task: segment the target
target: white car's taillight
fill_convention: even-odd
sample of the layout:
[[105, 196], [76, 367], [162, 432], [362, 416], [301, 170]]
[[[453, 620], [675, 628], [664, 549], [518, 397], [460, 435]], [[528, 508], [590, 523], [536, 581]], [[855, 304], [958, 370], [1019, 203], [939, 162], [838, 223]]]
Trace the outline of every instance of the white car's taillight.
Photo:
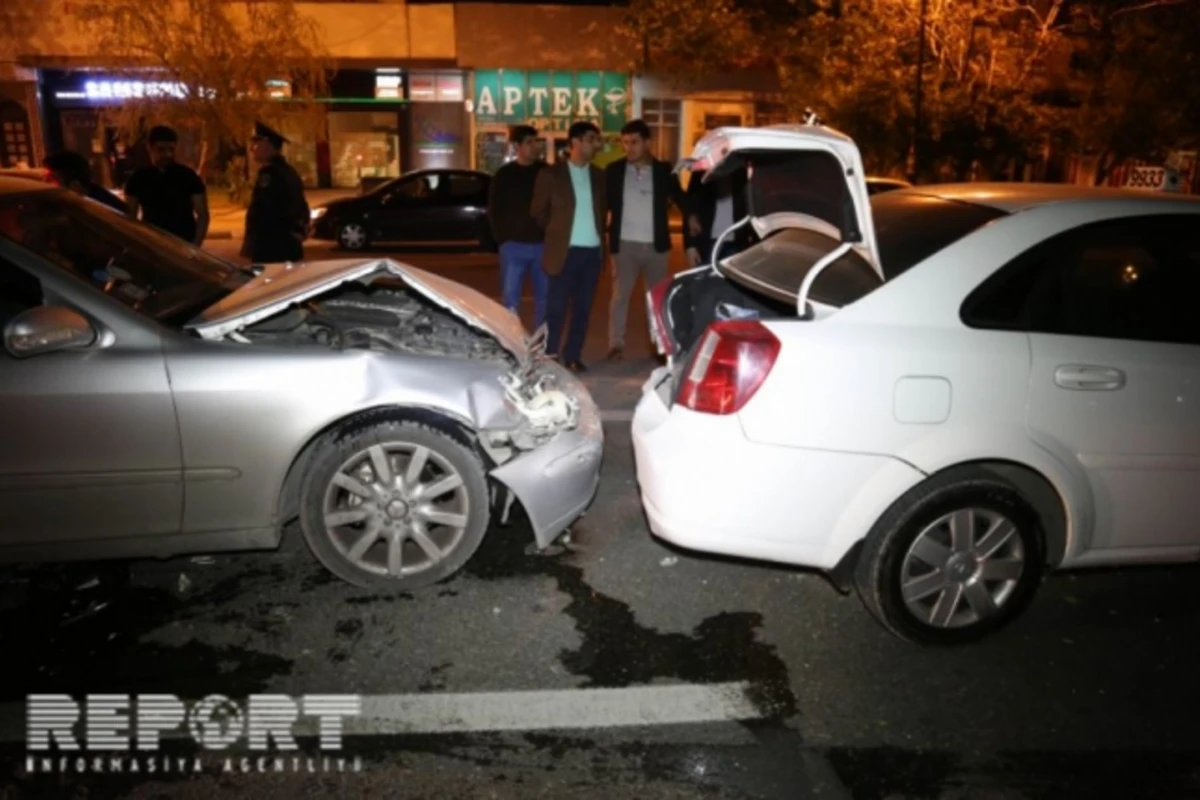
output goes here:
[[677, 395], [677, 402], [693, 411], [721, 415], [733, 414], [743, 408], [761, 386], [773, 367], [781, 348], [781, 343], [761, 322], [754, 320], [737, 320], [713, 323], [708, 328], [688, 365]]
[[665, 316], [665, 307], [668, 291], [674, 279], [671, 275], [647, 290], [647, 313], [651, 337], [658, 353], [664, 356], [671, 356], [674, 352], [674, 346], [671, 339]]

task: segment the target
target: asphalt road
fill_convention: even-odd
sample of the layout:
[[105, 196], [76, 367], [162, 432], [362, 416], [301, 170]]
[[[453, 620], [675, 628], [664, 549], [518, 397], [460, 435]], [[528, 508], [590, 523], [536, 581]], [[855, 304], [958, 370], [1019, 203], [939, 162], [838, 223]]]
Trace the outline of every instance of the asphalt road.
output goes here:
[[[4, 583], [0, 636], [5, 663], [0, 712], [5, 797], [529, 797], [996, 798], [1200, 798], [1199, 570], [1192, 567], [1080, 573], [1049, 578], [1029, 613], [995, 638], [964, 649], [917, 649], [892, 638], [872, 621], [854, 596], [841, 596], [817, 575], [771, 566], [700, 557], [671, 549], [649, 536], [637, 499], [627, 422], [612, 414], [599, 496], [560, 552], [534, 556], [525, 524], [494, 529], [466, 572], [426, 591], [378, 596], [339, 584], [314, 563], [294, 530], [277, 553], [17, 572]], [[23, 701], [29, 692], [221, 695], [358, 693], [376, 711], [343, 739], [344, 772], [323, 759], [313, 730], [299, 742], [309, 761], [242, 773], [244, 749], [234, 751], [231, 773], [184, 741], [169, 741], [162, 752], [202, 760], [148, 774], [77, 772], [73, 763], [27, 772]], [[603, 321], [593, 320], [588, 383], [606, 411], [630, 410], [650, 359], [604, 365]], [[496, 272], [485, 256], [403, 256], [489, 290]], [[714, 452], [713, 469], [728, 468]], [[645, 325], [637, 303], [634, 325]]]

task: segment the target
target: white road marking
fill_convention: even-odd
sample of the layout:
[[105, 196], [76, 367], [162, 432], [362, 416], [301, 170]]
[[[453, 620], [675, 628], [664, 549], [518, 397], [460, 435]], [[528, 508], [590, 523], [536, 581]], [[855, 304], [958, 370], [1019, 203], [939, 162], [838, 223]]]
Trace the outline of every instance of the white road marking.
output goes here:
[[362, 718], [347, 721], [347, 733], [360, 726], [375, 734], [434, 733], [564, 729], [583, 729], [732, 721], [760, 718], [761, 714], [747, 696], [747, 681], [705, 685], [664, 685], [621, 688], [506, 692], [470, 694], [425, 694], [373, 697], [364, 701]]
[[[344, 736], [363, 736], [615, 728], [740, 721], [762, 718], [762, 714], [748, 697], [749, 681], [727, 683], [660, 685], [634, 687], [473, 693], [368, 695], [362, 697], [362, 714], [344, 718]], [[0, 704], [0, 743], [22, 743], [26, 741], [25, 705], [21, 703]], [[292, 728], [295, 736], [317, 736], [319, 720], [301, 716]], [[160, 733], [164, 739], [182, 739], [191, 735], [181, 727]], [[85, 723], [81, 721], [75, 729], [79, 739]], [[83, 697], [74, 698], [82, 706]]]

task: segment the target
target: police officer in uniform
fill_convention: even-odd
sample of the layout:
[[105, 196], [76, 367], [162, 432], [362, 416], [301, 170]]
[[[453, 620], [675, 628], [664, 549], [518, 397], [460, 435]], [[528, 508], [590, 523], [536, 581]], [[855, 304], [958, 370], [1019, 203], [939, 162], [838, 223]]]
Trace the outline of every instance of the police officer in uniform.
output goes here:
[[304, 196], [303, 182], [297, 172], [282, 155], [282, 146], [289, 141], [273, 129], [261, 123], [256, 123], [250, 146], [253, 159], [260, 165], [246, 218], [244, 242], [242, 255], [256, 263], [269, 263], [301, 260], [303, 256], [303, 245], [310, 219], [310, 211]]

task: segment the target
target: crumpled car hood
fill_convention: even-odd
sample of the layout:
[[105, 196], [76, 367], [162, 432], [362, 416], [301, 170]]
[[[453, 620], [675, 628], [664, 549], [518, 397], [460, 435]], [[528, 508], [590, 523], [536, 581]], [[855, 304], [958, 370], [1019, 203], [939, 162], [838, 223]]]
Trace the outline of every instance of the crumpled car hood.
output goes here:
[[283, 311], [289, 307], [349, 282], [369, 282], [376, 278], [394, 277], [403, 280], [411, 289], [454, 314], [468, 324], [492, 336], [520, 360], [527, 356], [529, 344], [526, 331], [518, 318], [494, 300], [467, 286], [420, 269], [388, 259], [354, 259], [276, 264], [267, 266], [263, 272], [192, 320], [186, 327], [206, 339], [218, 339]]

